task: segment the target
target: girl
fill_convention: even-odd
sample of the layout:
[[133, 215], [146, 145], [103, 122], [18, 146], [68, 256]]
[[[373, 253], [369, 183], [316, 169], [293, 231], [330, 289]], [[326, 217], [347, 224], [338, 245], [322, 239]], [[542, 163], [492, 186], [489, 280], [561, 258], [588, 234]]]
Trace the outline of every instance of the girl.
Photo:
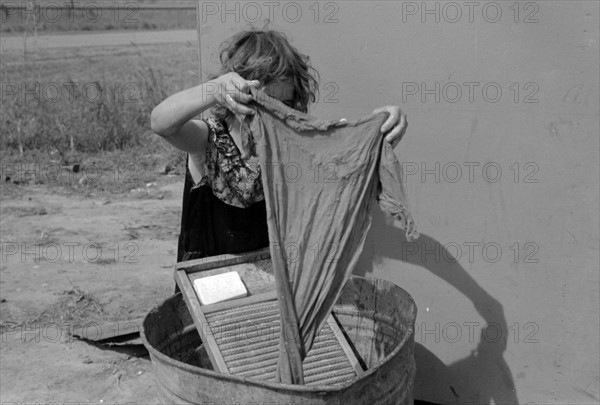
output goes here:
[[[308, 57], [298, 52], [281, 33], [274, 31], [251, 30], [239, 33], [221, 46], [220, 58], [222, 65], [220, 74], [207, 82], [168, 97], [153, 110], [151, 117], [151, 129], [174, 146], [188, 153], [183, 199], [182, 221], [179, 239], [177, 261], [183, 261], [221, 254], [246, 252], [268, 246], [266, 211], [260, 175], [255, 158], [247, 153], [243, 143], [239, 117], [255, 113], [246, 105], [251, 99], [249, 92], [250, 87], [263, 88], [266, 93], [292, 108], [307, 113], [309, 102], [314, 101], [318, 85], [318, 73], [310, 66]], [[390, 114], [380, 131], [386, 135], [386, 140], [394, 146], [400, 141], [407, 128], [406, 117], [398, 106], [386, 106], [373, 111], [373, 113], [386, 111]], [[211, 109], [214, 117], [201, 120], [192, 119], [207, 109]]]

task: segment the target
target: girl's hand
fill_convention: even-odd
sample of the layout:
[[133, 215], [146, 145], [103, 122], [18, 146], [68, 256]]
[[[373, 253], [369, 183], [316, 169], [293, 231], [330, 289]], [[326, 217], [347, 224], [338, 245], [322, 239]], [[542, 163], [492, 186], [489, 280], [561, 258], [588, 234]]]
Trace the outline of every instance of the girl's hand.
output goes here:
[[212, 82], [216, 84], [216, 88], [213, 93], [215, 98], [218, 103], [236, 114], [249, 115], [254, 114], [255, 111], [245, 106], [253, 97], [249, 94], [251, 87], [257, 88], [260, 87], [260, 82], [256, 80], [251, 81], [247, 81], [234, 72], [230, 72], [215, 79]]
[[389, 116], [382, 126], [381, 131], [385, 136], [386, 141], [390, 143], [393, 148], [395, 148], [405, 134], [408, 124], [406, 114], [403, 113], [399, 106], [384, 106], [373, 111], [373, 113], [388, 112]]

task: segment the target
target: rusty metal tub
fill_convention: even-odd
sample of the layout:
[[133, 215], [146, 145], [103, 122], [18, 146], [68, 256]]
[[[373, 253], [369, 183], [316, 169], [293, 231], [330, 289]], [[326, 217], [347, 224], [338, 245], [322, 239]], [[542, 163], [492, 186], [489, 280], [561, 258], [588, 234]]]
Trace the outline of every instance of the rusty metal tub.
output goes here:
[[341, 404], [345, 405], [364, 404], [374, 405], [385, 404], [412, 404], [412, 389], [415, 372], [415, 363], [413, 353], [416, 306], [412, 298], [406, 291], [390, 282], [378, 279], [353, 277], [347, 281], [333, 312], [366, 372], [361, 376], [343, 384], [331, 385], [288, 385], [255, 379], [223, 374], [213, 371], [191, 316], [181, 295], [177, 294], [149, 312], [143, 323], [142, 339], [150, 354], [162, 404], [289, 404]]

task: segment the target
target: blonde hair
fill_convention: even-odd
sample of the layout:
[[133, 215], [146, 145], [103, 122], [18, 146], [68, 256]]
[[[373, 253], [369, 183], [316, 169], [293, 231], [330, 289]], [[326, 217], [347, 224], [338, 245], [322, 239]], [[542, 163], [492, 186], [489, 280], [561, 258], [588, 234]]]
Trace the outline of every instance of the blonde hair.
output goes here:
[[[220, 45], [220, 59], [222, 66], [220, 72], [212, 78], [234, 71], [246, 80], [259, 80], [262, 86], [270, 83], [290, 81], [294, 89], [294, 93], [291, 108], [307, 113], [309, 102], [314, 102], [318, 93], [319, 72], [311, 66], [309, 56], [303, 54], [291, 45], [283, 33], [272, 30], [247, 30], [239, 33]], [[229, 118], [232, 113], [223, 106], [218, 105], [211, 109], [216, 118], [225, 119]]]

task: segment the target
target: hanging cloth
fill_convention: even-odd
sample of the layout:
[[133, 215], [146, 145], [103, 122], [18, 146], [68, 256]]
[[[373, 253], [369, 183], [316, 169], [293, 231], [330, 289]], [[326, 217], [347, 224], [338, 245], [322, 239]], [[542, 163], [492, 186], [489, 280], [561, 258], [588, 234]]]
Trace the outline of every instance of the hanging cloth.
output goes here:
[[380, 129], [388, 113], [374, 114], [356, 121], [325, 121], [314, 118], [290, 108], [261, 91], [252, 89], [256, 114], [245, 119], [259, 156], [266, 205], [269, 239], [281, 316], [281, 334], [277, 375], [280, 382], [290, 384], [303, 384], [302, 362], [336, 301], [348, 276], [352, 273], [362, 250], [371, 219], [370, 212], [373, 204], [378, 201], [382, 209], [392, 215], [406, 231], [407, 239], [412, 240], [419, 236], [408, 209], [402, 184], [402, 170], [390, 144], [385, 141]]

